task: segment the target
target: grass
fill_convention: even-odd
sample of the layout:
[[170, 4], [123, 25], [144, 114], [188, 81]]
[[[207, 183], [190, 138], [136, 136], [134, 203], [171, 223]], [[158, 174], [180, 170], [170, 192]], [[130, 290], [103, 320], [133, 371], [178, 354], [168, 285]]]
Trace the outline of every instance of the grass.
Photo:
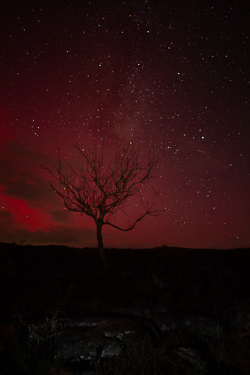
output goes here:
[[[249, 257], [245, 251], [241, 258], [238, 252], [236, 257], [232, 252], [205, 252], [201, 253], [183, 250], [182, 256], [171, 249], [160, 251], [154, 257], [154, 250], [112, 250], [108, 250], [107, 253], [111, 268], [103, 272], [95, 249], [83, 251], [79, 249], [61, 249], [57, 247], [30, 248], [21, 243], [22, 246], [10, 246], [5, 252], [0, 248], [0, 276], [3, 287], [0, 291], [1, 308], [0, 313], [0, 366], [5, 370], [0, 375], [18, 374], [47, 375], [70, 375], [70, 371], [65, 364], [58, 362], [57, 347], [57, 338], [46, 337], [36, 345], [32, 345], [23, 339], [23, 333], [35, 318], [50, 321], [59, 317], [70, 317], [108, 313], [113, 310], [130, 306], [148, 308], [147, 318], [151, 318], [150, 307], [161, 303], [163, 294], [167, 292], [171, 301], [170, 310], [215, 318], [227, 334], [214, 340], [208, 338], [203, 343], [185, 332], [174, 333], [170, 335], [156, 338], [153, 342], [147, 338], [138, 345], [134, 342], [124, 345], [124, 355], [110, 360], [102, 360], [85, 365], [100, 375], [136, 375], [158, 374], [189, 375], [248, 375], [250, 366], [250, 332], [243, 325], [232, 331], [232, 325], [236, 320], [236, 315], [242, 313], [246, 316], [250, 309], [250, 294]], [[205, 366], [196, 369], [182, 359], [176, 352], [176, 348], [192, 348], [198, 351]], [[152, 273], [167, 285], [166, 290], [154, 284]], [[223, 267], [227, 267], [226, 273]]]
[[138, 342], [129, 342], [126, 346], [124, 351], [124, 355], [118, 357], [114, 359], [107, 361], [100, 361], [96, 366], [97, 373], [102, 375], [113, 374], [111, 375], [145, 374], [143, 375], [159, 374], [175, 364], [171, 361], [171, 355], [168, 351], [166, 342], [158, 343], [154, 346], [151, 341], [146, 337], [139, 345]]
[[[161, 375], [165, 374], [172, 375], [236, 375], [249, 373], [250, 359], [250, 336], [249, 332], [242, 334], [236, 333], [216, 340], [207, 338], [205, 342], [198, 342], [184, 332], [178, 332], [166, 336], [158, 337], [153, 340], [147, 336], [140, 342], [134, 338], [123, 345], [123, 351], [120, 356], [109, 359], [102, 359], [85, 364], [85, 368], [94, 371], [98, 375]], [[52, 337], [48, 336], [38, 341], [30, 342], [23, 340], [23, 331], [30, 328], [27, 324], [18, 324], [0, 325], [0, 351], [1, 367], [6, 375], [10, 374], [21, 375], [70, 375], [70, 369], [58, 360], [58, 335]], [[195, 365], [181, 359], [177, 353], [179, 348], [193, 348], [198, 350], [201, 361]]]

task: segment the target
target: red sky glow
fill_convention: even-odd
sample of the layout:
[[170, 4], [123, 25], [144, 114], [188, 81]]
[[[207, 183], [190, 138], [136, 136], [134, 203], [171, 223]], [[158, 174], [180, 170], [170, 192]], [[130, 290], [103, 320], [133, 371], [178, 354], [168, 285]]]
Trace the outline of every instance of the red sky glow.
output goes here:
[[[56, 196], [48, 190], [51, 177], [40, 165], [51, 167], [57, 160], [59, 147], [65, 165], [80, 161], [71, 144], [78, 143], [84, 146], [104, 145], [105, 156], [110, 155], [121, 140], [140, 147], [142, 157], [146, 158], [149, 148], [153, 146], [159, 156], [165, 147], [172, 150], [160, 163], [158, 176], [152, 185], [161, 193], [157, 198], [150, 189], [143, 192], [144, 196], [165, 212], [158, 217], [147, 217], [131, 232], [122, 232], [107, 226], [103, 227], [104, 247], [131, 248], [155, 247], [160, 245], [199, 248], [229, 248], [250, 247], [250, 223], [249, 102], [249, 41], [247, 33], [247, 9], [239, 4], [208, 5], [200, 2], [172, 1], [65, 1], [44, 1], [39, 2], [6, 2], [5, 10], [1, 13], [0, 89], [0, 242], [19, 242], [25, 240], [26, 244], [54, 244], [78, 247], [97, 247], [94, 221], [86, 216], [67, 212]], [[142, 211], [135, 198], [128, 202], [127, 217], [118, 217], [116, 222], [124, 226]]]

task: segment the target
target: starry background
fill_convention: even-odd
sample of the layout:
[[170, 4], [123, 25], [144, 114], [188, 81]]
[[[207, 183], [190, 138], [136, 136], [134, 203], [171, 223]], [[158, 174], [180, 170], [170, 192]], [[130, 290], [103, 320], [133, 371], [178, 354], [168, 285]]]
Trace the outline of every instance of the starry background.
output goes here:
[[[109, 155], [121, 139], [140, 147], [142, 157], [146, 157], [148, 148], [154, 146], [159, 155], [165, 146], [172, 150], [159, 165], [159, 175], [153, 186], [162, 193], [156, 198], [149, 190], [143, 193], [145, 198], [155, 202], [156, 208], [165, 208], [160, 217], [147, 217], [131, 232], [121, 232], [107, 226], [103, 227], [104, 247], [143, 248], [163, 245], [199, 248], [227, 248], [250, 247], [249, 166], [249, 41], [247, 31], [249, 20], [249, 9], [237, 2], [139, 0], [73, 1], [9, 1], [1, 0], [0, 103], [0, 242], [24, 241], [31, 244], [60, 244], [78, 247], [97, 246], [94, 221], [86, 217], [66, 212], [62, 204], [48, 188], [49, 174], [40, 168], [39, 163], [50, 167], [57, 159], [59, 147], [65, 164], [78, 160], [71, 143], [91, 146], [104, 144], [105, 153]], [[141, 211], [136, 201], [131, 200], [128, 209], [128, 217], [131, 221]], [[120, 224], [125, 225], [126, 219], [121, 217]]]

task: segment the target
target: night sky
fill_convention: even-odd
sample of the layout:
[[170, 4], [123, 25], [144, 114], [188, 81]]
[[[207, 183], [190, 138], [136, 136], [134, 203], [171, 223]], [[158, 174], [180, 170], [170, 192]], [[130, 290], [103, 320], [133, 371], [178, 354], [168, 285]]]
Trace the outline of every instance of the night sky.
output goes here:
[[[158, 177], [153, 186], [161, 193], [158, 197], [146, 189], [142, 194], [164, 212], [158, 217], [147, 217], [131, 232], [121, 232], [108, 226], [103, 227], [104, 247], [143, 248], [165, 245], [198, 248], [229, 248], [250, 247], [250, 222], [249, 103], [249, 9], [240, 2], [216, 1], [158, 1], [148, 0], [122, 1], [118, 0], [92, 1], [57, 0], [45, 1], [1, 1], [0, 22], [1, 39], [0, 60], [0, 241], [30, 244], [54, 244], [78, 247], [97, 247], [94, 221], [86, 216], [65, 212], [62, 204], [49, 188], [50, 174], [38, 164], [50, 167], [56, 162], [59, 148], [65, 164], [78, 160], [71, 144], [78, 143], [84, 146], [103, 145], [106, 155], [110, 155], [117, 144], [122, 140], [140, 148], [142, 157], [146, 158], [148, 148], [154, 146], [159, 156], [165, 147], [172, 150], [160, 163]], [[128, 218], [131, 222], [142, 211], [136, 200], [130, 200], [128, 208]], [[125, 226], [126, 218], [121, 217], [119, 223]]]

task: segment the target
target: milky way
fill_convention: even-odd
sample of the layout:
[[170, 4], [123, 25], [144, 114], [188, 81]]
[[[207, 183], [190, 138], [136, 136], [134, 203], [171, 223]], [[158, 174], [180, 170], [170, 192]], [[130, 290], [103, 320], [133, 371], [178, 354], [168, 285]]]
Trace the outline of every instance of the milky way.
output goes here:
[[[47, 190], [50, 176], [38, 164], [50, 166], [57, 160], [59, 147], [65, 164], [74, 163], [77, 158], [71, 143], [79, 143], [90, 146], [103, 144], [107, 156], [120, 141], [129, 142], [140, 148], [142, 157], [146, 157], [148, 148], [153, 146], [159, 155], [165, 147], [172, 150], [161, 162], [154, 186], [160, 193], [158, 197], [145, 189], [144, 196], [165, 212], [158, 217], [147, 217], [133, 231], [124, 233], [108, 227], [103, 228], [104, 247], [153, 247], [161, 245], [206, 248], [250, 247], [249, 166], [249, 44], [248, 25], [249, 9], [238, 4], [202, 2], [170, 1], [53, 1], [40, 1], [40, 3], [7, 1], [1, 14], [0, 87], [0, 144], [0, 242], [18, 242], [22, 239], [31, 244], [61, 244], [80, 247], [97, 245], [94, 222], [86, 217], [66, 212], [57, 197]], [[133, 220], [140, 211], [136, 200], [128, 201], [127, 219]], [[121, 218], [121, 224], [126, 225], [126, 218]]]

